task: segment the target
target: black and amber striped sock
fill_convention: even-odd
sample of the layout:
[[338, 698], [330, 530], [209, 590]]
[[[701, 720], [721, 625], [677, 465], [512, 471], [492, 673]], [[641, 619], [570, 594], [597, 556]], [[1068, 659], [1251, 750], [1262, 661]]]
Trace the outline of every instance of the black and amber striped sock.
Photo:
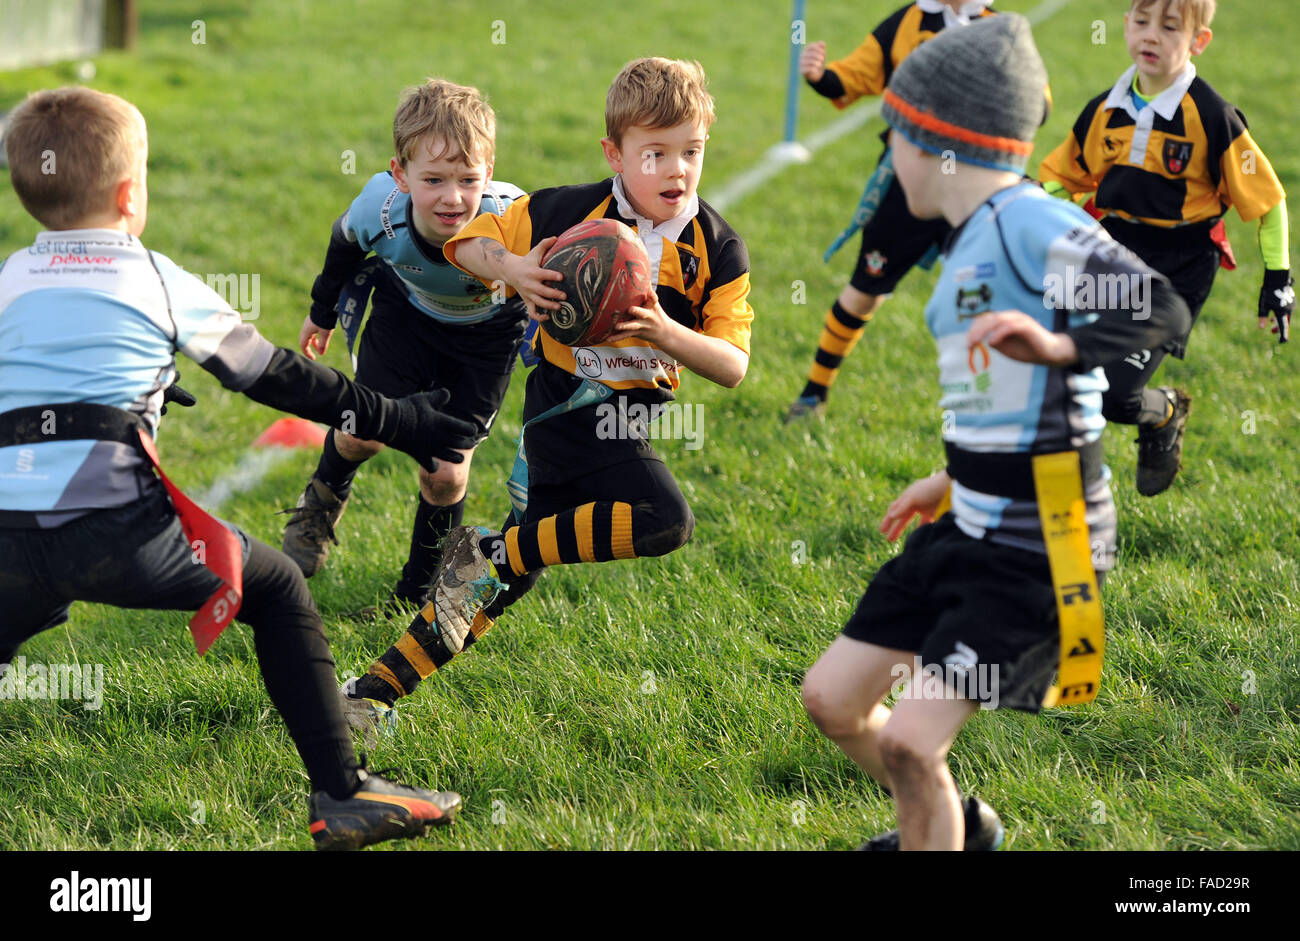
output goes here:
[[[371, 665], [366, 674], [358, 679], [355, 692], [358, 697], [374, 699], [393, 705], [397, 699], [411, 694], [421, 681], [455, 657], [448, 651], [435, 624], [434, 605], [430, 602], [425, 605], [415, 617], [401, 639]], [[495, 623], [480, 610], [471, 625], [471, 633], [465, 639], [463, 650], [467, 649]]]
[[830, 387], [834, 382], [843, 361], [860, 339], [867, 323], [871, 320], [872, 315], [861, 318], [851, 314], [836, 300], [828, 313], [808, 380], [801, 397], [815, 397], [824, 401]]
[[632, 530], [632, 507], [629, 503], [604, 501], [585, 504], [574, 509], [508, 529], [504, 534], [484, 538], [480, 543], [480, 549], [488, 559], [499, 559], [504, 554], [511, 572], [517, 576], [551, 565], [636, 558]]

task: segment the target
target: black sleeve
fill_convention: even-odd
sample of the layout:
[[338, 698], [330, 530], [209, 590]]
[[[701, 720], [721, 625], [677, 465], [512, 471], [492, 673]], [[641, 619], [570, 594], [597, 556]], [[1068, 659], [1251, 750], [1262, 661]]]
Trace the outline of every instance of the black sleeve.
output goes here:
[[[1057, 312], [1056, 330], [1073, 338], [1079, 355], [1073, 369], [1083, 372], [1118, 360], [1139, 349], [1155, 350], [1176, 339], [1184, 337], [1191, 328], [1190, 310], [1165, 276], [1148, 267], [1137, 255], [1113, 239], [1102, 227], [1091, 221], [1061, 234], [1029, 224], [1017, 227], [1025, 238], [1016, 254], [1046, 259], [1041, 284], [1029, 280], [1017, 269], [1016, 274], [1029, 291], [1043, 290], [1043, 305]], [[1069, 313], [1098, 315], [1092, 322], [1067, 329]], [[1002, 228], [1003, 213], [995, 216], [1009, 260], [1015, 259]], [[1039, 211], [1025, 200], [1025, 210]], [[1051, 241], [1038, 241], [1045, 234]]]
[[397, 430], [400, 410], [397, 402], [352, 381], [337, 370], [315, 362], [288, 349], [276, 348], [261, 375], [241, 391], [251, 399], [276, 409], [337, 428], [362, 439], [388, 442]]
[[1084, 371], [1116, 361], [1137, 350], [1155, 350], [1172, 339], [1185, 336], [1191, 330], [1191, 316], [1187, 304], [1174, 290], [1166, 277], [1138, 263], [1142, 269], [1137, 275], [1148, 287], [1131, 293], [1124, 304], [1099, 306], [1093, 309], [1099, 316], [1094, 322], [1065, 332], [1074, 340], [1079, 356], [1077, 370]]
[[840, 78], [835, 72], [828, 68], [824, 72], [823, 77], [816, 82], [805, 79], [808, 85], [821, 96], [834, 100], [844, 96], [846, 91]]
[[315, 280], [311, 290], [310, 318], [315, 325], [327, 329], [333, 329], [337, 322], [336, 306], [343, 286], [349, 278], [353, 276], [368, 254], [357, 242], [348, 239], [342, 227], [346, 212], [333, 223], [323, 269]]

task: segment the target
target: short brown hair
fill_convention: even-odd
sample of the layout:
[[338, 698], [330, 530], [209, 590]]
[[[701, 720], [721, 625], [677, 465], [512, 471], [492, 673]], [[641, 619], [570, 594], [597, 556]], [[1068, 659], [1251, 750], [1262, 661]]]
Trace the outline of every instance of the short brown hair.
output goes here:
[[490, 164], [494, 161], [495, 138], [495, 116], [493, 110], [477, 89], [430, 77], [424, 84], [405, 89], [392, 122], [396, 158], [404, 166], [414, 156], [416, 146], [425, 136], [433, 135], [445, 141], [448, 151], [446, 155], [470, 165], [480, 162]]
[[690, 121], [702, 123], [707, 131], [715, 119], [714, 100], [707, 90], [707, 81], [703, 68], [697, 61], [675, 60], [659, 57], [636, 59], [626, 64], [616, 77], [608, 90], [605, 110], [606, 134], [616, 145], [620, 145], [622, 136], [629, 128], [639, 126], [654, 129], [672, 127]]
[[1161, 17], [1167, 16], [1171, 9], [1180, 14], [1185, 21], [1184, 26], [1190, 25], [1191, 31], [1194, 34], [1203, 28], [1208, 28], [1216, 12], [1216, 0], [1132, 0], [1130, 12], [1141, 11], [1159, 2]]
[[118, 96], [76, 86], [34, 92], [10, 115], [4, 145], [13, 186], [24, 208], [48, 229], [67, 229], [111, 205], [115, 186], [136, 172], [138, 162], [147, 145], [142, 115], [133, 105]]

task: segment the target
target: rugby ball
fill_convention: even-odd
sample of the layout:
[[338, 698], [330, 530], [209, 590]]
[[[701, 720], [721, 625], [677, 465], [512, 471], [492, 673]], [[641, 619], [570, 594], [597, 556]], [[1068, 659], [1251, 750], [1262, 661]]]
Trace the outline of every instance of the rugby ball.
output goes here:
[[558, 310], [545, 310], [550, 319], [542, 322], [542, 328], [556, 341], [569, 346], [586, 346], [598, 344], [607, 339], [628, 308], [645, 305], [653, 289], [650, 278], [650, 262], [642, 243], [633, 230], [615, 219], [596, 219], [582, 222], [561, 234], [542, 260], [541, 268], [559, 272], [563, 278], [549, 283], [567, 295]]

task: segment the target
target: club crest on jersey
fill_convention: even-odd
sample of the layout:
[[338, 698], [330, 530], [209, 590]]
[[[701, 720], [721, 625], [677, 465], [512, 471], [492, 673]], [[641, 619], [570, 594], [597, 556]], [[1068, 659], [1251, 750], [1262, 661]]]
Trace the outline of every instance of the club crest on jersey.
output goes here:
[[1193, 145], [1190, 141], [1166, 140], [1163, 149], [1163, 160], [1166, 170], [1173, 175], [1181, 174], [1186, 170], [1191, 158]]
[[887, 257], [877, 250], [873, 250], [865, 259], [868, 273], [873, 277], [880, 276], [887, 261]]
[[982, 283], [977, 286], [969, 289], [958, 288], [956, 300], [958, 322], [972, 318], [990, 310], [993, 294], [991, 287], [987, 284]]
[[689, 251], [682, 247], [678, 246], [679, 261], [683, 280], [683, 288], [689, 290], [695, 282], [698, 275], [699, 265], [699, 259]]

